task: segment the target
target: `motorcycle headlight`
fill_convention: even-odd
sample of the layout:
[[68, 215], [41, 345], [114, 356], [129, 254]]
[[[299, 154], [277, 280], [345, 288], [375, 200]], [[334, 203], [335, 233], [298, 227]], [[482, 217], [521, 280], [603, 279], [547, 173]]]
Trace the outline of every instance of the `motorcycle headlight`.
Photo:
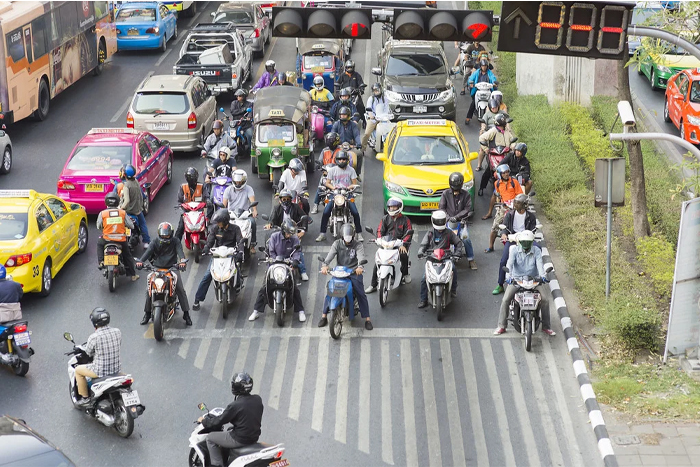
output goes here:
[[659, 65], [658, 67], [657, 65], [657, 70], [664, 73], [671, 73], [671, 69], [665, 66]]
[[287, 273], [286, 269], [282, 266], [276, 266], [272, 271], [272, 275], [273, 279], [276, 283], [280, 285], [284, 284], [285, 281], [287, 277]]
[[688, 122], [693, 125], [700, 126], [700, 117], [687, 115], [687, 118]]
[[343, 206], [345, 202], [345, 197], [342, 195], [335, 195], [334, 200], [335, 205], [339, 207]]
[[156, 278], [153, 282], [157, 292], [162, 293], [164, 289], [165, 281], [161, 278]]
[[387, 90], [385, 90], [384, 93], [386, 97], [389, 101], [396, 102], [400, 101], [401, 97], [399, 93], [393, 91]]
[[442, 92], [438, 95], [438, 100], [441, 101], [447, 101], [453, 98], [454, 98], [453, 88], [451, 88], [447, 90]]
[[387, 190], [391, 192], [403, 195], [406, 195], [404, 188], [397, 184], [387, 181], [385, 181], [384, 184]]

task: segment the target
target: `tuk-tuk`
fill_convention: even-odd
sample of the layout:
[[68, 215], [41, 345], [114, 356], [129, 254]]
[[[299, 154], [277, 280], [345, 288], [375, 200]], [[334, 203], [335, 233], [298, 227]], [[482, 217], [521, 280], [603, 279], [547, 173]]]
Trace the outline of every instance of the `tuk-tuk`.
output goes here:
[[269, 178], [276, 190], [282, 173], [292, 158], [299, 158], [305, 165], [308, 172], [313, 172], [314, 164], [310, 157], [313, 151], [313, 143], [309, 138], [308, 110], [311, 102], [311, 98], [308, 92], [298, 87], [292, 86], [275, 86], [261, 89], [256, 93], [254, 105], [254, 117], [255, 126], [251, 152], [252, 172], [262, 179]]
[[333, 93], [336, 93], [335, 85], [343, 71], [343, 66], [347, 53], [345, 42], [341, 39], [297, 39], [297, 77], [299, 85], [308, 91], [312, 90], [313, 82], [313, 78], [317, 75], [323, 76], [326, 88]]

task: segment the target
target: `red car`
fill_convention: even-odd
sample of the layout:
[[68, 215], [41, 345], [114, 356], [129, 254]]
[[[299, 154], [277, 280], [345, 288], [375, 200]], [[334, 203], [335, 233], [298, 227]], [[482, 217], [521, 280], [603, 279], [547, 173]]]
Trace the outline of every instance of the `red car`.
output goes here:
[[137, 179], [142, 187], [145, 183], [150, 183], [149, 189], [143, 189], [146, 194], [143, 213], [147, 214], [150, 203], [161, 188], [172, 181], [173, 154], [168, 141], [158, 139], [150, 133], [124, 128], [93, 128], [76, 144], [65, 165], [57, 183], [57, 196], [69, 202], [79, 203], [84, 206], [88, 214], [95, 214], [106, 208], [104, 202], [105, 194], [114, 189], [113, 181], [118, 181], [119, 170], [123, 165], [132, 164], [137, 172]]
[[680, 131], [680, 136], [687, 141], [696, 145], [700, 144], [700, 69], [688, 69], [679, 72], [668, 80], [664, 105], [663, 117], [666, 122], [672, 122]]

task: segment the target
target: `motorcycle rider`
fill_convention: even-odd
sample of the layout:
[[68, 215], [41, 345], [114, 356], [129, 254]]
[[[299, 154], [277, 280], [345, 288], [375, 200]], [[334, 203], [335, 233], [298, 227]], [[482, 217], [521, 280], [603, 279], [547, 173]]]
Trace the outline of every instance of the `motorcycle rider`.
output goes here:
[[90, 400], [86, 377], [93, 378], [98, 378], [117, 373], [121, 371], [120, 351], [122, 334], [120, 330], [109, 326], [110, 316], [106, 309], [101, 307], [96, 307], [91, 312], [90, 319], [95, 329], [94, 333], [89, 336], [85, 349], [86, 354], [93, 359], [90, 364], [75, 366], [75, 375], [78, 392], [81, 397], [77, 402], [78, 405], [87, 406]]
[[[413, 228], [409, 219], [402, 214], [403, 202], [399, 199], [395, 197], [391, 197], [387, 202], [386, 208], [387, 214], [381, 219], [377, 229], [377, 239], [389, 235], [392, 240], [403, 239], [403, 245], [399, 248], [400, 270], [402, 275], [401, 280], [401, 284], [407, 284], [411, 282], [411, 278], [409, 272], [409, 261], [408, 252], [413, 238], [406, 233]], [[365, 289], [365, 293], [371, 293], [377, 290], [378, 284], [378, 268], [375, 262], [370, 286]]]
[[499, 179], [494, 182], [494, 192], [490, 200], [489, 212], [481, 219], [486, 220], [491, 217], [497, 197], [502, 204], [498, 207], [491, 229], [489, 246], [485, 251], [486, 254], [494, 251], [494, 244], [497, 233], [507, 210], [506, 203], [514, 199], [519, 194], [523, 193], [523, 189], [517, 180], [510, 176], [510, 170], [509, 166], [505, 164], [501, 164], [497, 168]]
[[231, 178], [233, 171], [237, 170], [236, 161], [236, 155], [235, 153], [231, 159], [232, 154], [231, 149], [225, 146], [219, 149], [218, 158], [214, 160], [209, 168], [209, 172], [206, 177], [205, 182], [210, 183], [212, 177], [222, 175]]
[[[497, 336], [506, 332], [508, 308], [517, 291], [517, 286], [513, 285], [513, 281], [526, 276], [539, 277], [541, 283], [549, 282], [544, 269], [541, 250], [538, 246], [534, 245], [534, 235], [532, 231], [524, 230], [518, 234], [518, 244], [510, 246], [509, 258], [507, 264], [509, 271], [506, 275], [506, 281], [508, 285], [501, 303], [497, 327], [493, 334]], [[549, 302], [543, 293], [541, 297], [540, 306], [542, 325], [542, 331], [549, 336], [557, 335], [550, 327]]]
[[[373, 94], [368, 98], [366, 108], [368, 112], [372, 112], [373, 116], [376, 116], [378, 112], [378, 107], [384, 107], [388, 110], [387, 104], [387, 100], [383, 94], [381, 85], [378, 83], [374, 83], [371, 88]], [[377, 125], [377, 121], [374, 117], [366, 121], [366, 128], [361, 140], [361, 151], [365, 151], [370, 137], [375, 130]]]
[[[211, 224], [207, 237], [207, 242], [203, 251], [207, 255], [212, 247], [226, 246], [236, 249], [235, 260], [238, 264], [242, 263], [244, 243], [242, 234], [240, 228], [235, 224], [230, 222], [230, 215], [228, 209], [219, 209], [214, 215], [211, 220]], [[205, 274], [200, 282], [196, 292], [193, 308], [196, 311], [200, 309], [200, 302], [204, 300], [212, 281], [211, 270], [212, 261], [211, 260]], [[240, 268], [238, 268], [239, 273], [240, 275]]]
[[[245, 135], [248, 143], [248, 150], [250, 150], [250, 145], [253, 138], [253, 126], [252, 121], [254, 103], [247, 100], [248, 93], [245, 89], [241, 88], [234, 93], [235, 99], [231, 104], [230, 111], [232, 120], [242, 120], [240, 124], [241, 129]], [[251, 109], [250, 113], [247, 109]]]
[[[253, 202], [255, 202], [255, 196], [253, 188], [247, 184], [247, 174], [243, 169], [238, 169], [233, 172], [232, 180], [234, 185], [228, 187], [224, 192], [223, 199], [224, 207], [231, 211], [235, 211], [237, 209], [248, 210]], [[257, 207], [252, 207], [250, 220], [251, 222], [251, 242], [250, 244], [251, 252], [255, 253], [255, 246], [257, 239], [256, 227]]]
[[213, 132], [206, 138], [201, 155], [202, 158], [207, 158], [208, 153], [213, 152], [219, 155], [219, 150], [223, 147], [227, 147], [231, 149], [231, 154], [237, 154], [238, 151], [236, 143], [228, 133], [223, 131], [224, 127], [223, 122], [217, 119], [213, 122], [212, 129]]
[[467, 80], [468, 85], [470, 89], [471, 98], [472, 98], [465, 122], [465, 125], [469, 125], [471, 119], [476, 109], [475, 95], [477, 90], [475, 86], [477, 83], [486, 82], [493, 84], [495, 86], [499, 83], [495, 75], [489, 68], [489, 61], [484, 58], [479, 61], [479, 69], [474, 71]]
[[[153, 267], [161, 269], [168, 269], [177, 263], [179, 271], [185, 271], [186, 267], [185, 257], [181, 243], [177, 237], [173, 238], [173, 229], [171, 224], [167, 222], [162, 222], [158, 227], [158, 238], [153, 242], [136, 263], [136, 269], [142, 269], [143, 263], [153, 258], [152, 263]], [[176, 274], [176, 292], [180, 306], [183, 311], [183, 318], [187, 326], [193, 325], [189, 313], [189, 304], [181, 276], [178, 271]], [[146, 298], [146, 302], [144, 308], [144, 315], [140, 323], [142, 325], [147, 325], [151, 317], [151, 296], [147, 289]]]
[[462, 58], [461, 54], [464, 54], [464, 58], [466, 65], [463, 82], [463, 87], [459, 95], [465, 95], [469, 77], [475, 66], [475, 59], [479, 52], [485, 51], [484, 45], [483, 47], [478, 40], [471, 43], [462, 42], [459, 46], [461, 52], [458, 56], [453, 66], [460, 66]]
[[344, 107], [348, 107], [350, 110], [351, 119], [357, 123], [359, 122], [360, 118], [358, 110], [351, 100], [352, 90], [349, 88], [342, 88], [339, 92], [339, 100], [333, 104], [330, 110], [330, 115], [333, 120], [336, 121], [340, 120], [340, 110]]
[[506, 265], [509, 257], [510, 247], [513, 243], [508, 240], [508, 234], [517, 234], [526, 230], [533, 232], [536, 228], [536, 217], [534, 213], [527, 211], [528, 199], [527, 195], [521, 193], [516, 196], [513, 203], [514, 209], [507, 212], [502, 222], [507, 228], [500, 230], [499, 234], [504, 244], [504, 248], [499, 267], [498, 286], [493, 290], [492, 294], [497, 295], [504, 292], [505, 272], [502, 267]]
[[[484, 114], [481, 124], [480, 129], [480, 135], [484, 133], [487, 130], [495, 126], [495, 117], [500, 113], [506, 113], [501, 111], [499, 107], [499, 103], [497, 99], [493, 97], [491, 97], [488, 102], [488, 107]], [[507, 123], [507, 128], [510, 129], [508, 125]]]
[[96, 224], [97, 229], [102, 231], [102, 235], [97, 241], [98, 269], [104, 268], [104, 246], [108, 243], [119, 244], [122, 251], [122, 260], [124, 264], [126, 274], [131, 277], [132, 282], [138, 280], [139, 278], [135, 271], [134, 259], [126, 235], [126, 228], [133, 229], [134, 225], [133, 221], [127, 214], [125, 210], [118, 208], [119, 203], [119, 199], [116, 193], [110, 192], [105, 197], [105, 203], [108, 208], [98, 213]]
[[[349, 157], [346, 152], [340, 151], [336, 156], [336, 161], [337, 165], [329, 169], [325, 183], [325, 187], [330, 190], [334, 190], [337, 188], [347, 188], [353, 185], [357, 185], [357, 181], [358, 177], [355, 171], [349, 164]], [[325, 241], [328, 224], [330, 218], [334, 203], [329, 202], [324, 209], [321, 222], [320, 234], [316, 239], [317, 242]], [[346, 202], [355, 222], [355, 226], [357, 230], [357, 240], [362, 242], [363, 240], [360, 230], [362, 226], [360, 220], [359, 212], [354, 202], [346, 197]]]
[[[260, 435], [264, 407], [260, 396], [251, 394], [253, 386], [253, 379], [248, 373], [240, 372], [233, 375], [231, 381], [231, 389], [234, 399], [218, 417], [208, 416], [202, 416], [197, 420], [206, 428], [215, 428], [205, 437], [209, 453], [211, 467], [225, 467], [225, 461], [222, 457], [221, 448], [237, 448], [257, 443]], [[222, 426], [229, 423], [233, 426], [228, 431], [221, 431]]]
[[320, 180], [318, 189], [314, 198], [314, 202], [311, 208], [310, 214], [316, 214], [318, 211], [318, 207], [321, 202], [321, 197], [322, 187], [325, 186], [325, 178], [327, 174], [327, 169], [329, 165], [335, 165], [335, 156], [341, 151], [340, 144], [340, 136], [334, 132], [330, 132], [324, 136], [324, 139], [326, 146], [321, 152], [319, 156], [319, 164], [322, 169], [323, 175]]
[[147, 248], [150, 241], [150, 237], [143, 211], [144, 197], [141, 187], [135, 177], [136, 171], [132, 164], [128, 164], [125, 169], [125, 173], [126, 179], [123, 183], [123, 188], [121, 191], [119, 208], [125, 210], [127, 214], [134, 216], [140, 230], [144, 248]]
[[[328, 274], [329, 268], [328, 266], [335, 257], [338, 266], [343, 266], [354, 270], [355, 274], [351, 274], [348, 278], [352, 284], [353, 293], [357, 299], [361, 316], [365, 319], [365, 329], [370, 331], [374, 328], [370, 318], [368, 301], [365, 292], [363, 282], [363, 277], [364, 267], [358, 264], [365, 259], [364, 245], [361, 242], [355, 239], [355, 228], [352, 224], [346, 223], [341, 227], [341, 237], [332, 244], [330, 250], [322, 264], [321, 273], [325, 275]], [[323, 313], [317, 327], [323, 327], [328, 324], [327, 315], [329, 303], [329, 297], [326, 297], [323, 308]]]
[[330, 90], [326, 89], [324, 80], [322, 76], [319, 75], [313, 78], [313, 86], [310, 92], [311, 97], [313, 101], [317, 101], [319, 103], [327, 103], [320, 106], [324, 107], [327, 111], [330, 106], [330, 102], [334, 100], [334, 97]]
[[[451, 245], [455, 247], [455, 252], [462, 253], [464, 245], [457, 235], [451, 229], [446, 229], [447, 219], [446, 211], [438, 210], [432, 213], [431, 218], [431, 222], [433, 229], [428, 231], [425, 235], [418, 250], [418, 254], [422, 256], [427, 254], [436, 249], [450, 250]], [[426, 308], [428, 304], [428, 291], [425, 274], [424, 273], [421, 280], [420, 295], [420, 300], [418, 308]], [[457, 269], [453, 267], [453, 279], [451, 293], [454, 298], [457, 294]]]
[[358, 99], [357, 110], [360, 115], [360, 119], [364, 120], [363, 118], [365, 111], [362, 99], [362, 95], [366, 86], [360, 73], [355, 70], [355, 63], [352, 59], [348, 59], [345, 63], [345, 69], [343, 74], [339, 77], [338, 86], [340, 89], [347, 88], [354, 90], [359, 90], [360, 94]]
[[[302, 208], [297, 204], [292, 202], [293, 198], [293, 192], [285, 188], [280, 191], [278, 196], [279, 204], [273, 207], [269, 218], [269, 222], [264, 227], [265, 230], [269, 230], [274, 227], [281, 228], [285, 220], [291, 219], [298, 227], [294, 234], [301, 240], [308, 229], [308, 219]], [[303, 252], [302, 254], [300, 249], [299, 271], [303, 281], [308, 281], [309, 279], [306, 269]]]
[[[178, 192], [178, 204], [193, 202], [205, 202], [207, 205], [207, 218], [210, 218], [213, 213], [213, 206], [209, 200], [210, 192], [206, 190], [203, 184], [198, 182], [199, 174], [195, 167], [189, 167], [184, 174], [186, 182], [180, 185]], [[179, 219], [178, 226], [174, 236], [181, 241], [184, 233], [184, 220], [182, 214]]]
[[[13, 320], [22, 318], [22, 314], [21, 310], [20, 301], [23, 295], [23, 290], [21, 284], [13, 280], [7, 274], [6, 268], [2, 265], [0, 265], [0, 312], [7, 312], [8, 316]], [[11, 321], [9, 319], [5, 321]]]
[[525, 194], [529, 194], [533, 183], [530, 177], [531, 171], [530, 162], [526, 157], [527, 149], [527, 145], [523, 142], [521, 142], [516, 144], [513, 152], [506, 155], [501, 163], [509, 165], [512, 176], [517, 179], [522, 180], [521, 184], [523, 187]]
[[445, 211], [448, 218], [452, 218], [459, 222], [463, 222], [460, 232], [460, 237], [463, 241], [469, 266], [472, 270], [476, 270], [477, 266], [474, 257], [474, 251], [471, 239], [469, 235], [466, 223], [472, 211], [472, 207], [471, 196], [468, 191], [463, 188], [464, 178], [463, 174], [458, 172], [453, 172], [449, 177], [449, 183], [450, 189], [443, 192], [440, 199], [438, 209]]
[[[270, 257], [275, 258], [292, 258], [294, 268], [301, 268], [301, 252], [300, 247], [294, 251], [295, 246], [300, 245], [300, 240], [297, 236], [297, 226], [295, 222], [289, 218], [282, 221], [281, 230], [273, 233], [267, 243], [268, 252]], [[250, 321], [254, 321], [264, 312], [267, 305], [267, 289], [264, 283], [259, 291], [254, 305], [254, 309], [248, 319]], [[299, 287], [295, 287], [293, 297], [294, 311], [298, 313], [298, 318], [300, 322], [305, 322], [306, 320], [303, 304]]]
[[301, 194], [306, 192], [308, 188], [306, 172], [303, 164], [300, 159], [295, 158], [290, 161], [288, 168], [281, 174], [279, 185], [280, 191], [286, 188], [287, 189], [295, 192], [299, 195], [302, 205], [305, 215], [309, 213], [309, 203], [307, 197], [309, 195], [302, 196]]
[[339, 135], [341, 143], [348, 143], [352, 148], [350, 152], [355, 154], [358, 180], [361, 174], [363, 154], [361, 150], [361, 138], [358, 124], [351, 120], [351, 110], [346, 106], [342, 106], [339, 111], [339, 120], [334, 123], [331, 131], [336, 133]]
[[288, 81], [286, 72], [279, 72], [278, 77], [278, 82], [280, 86], [295, 86], [290, 82]]
[[[513, 148], [515, 143], [515, 137], [507, 126], [507, 118], [504, 114], [500, 113], [494, 119], [494, 127], [486, 131], [479, 136], [480, 149], [479, 154], [480, 159], [478, 165], [480, 166], [484, 156], [488, 155], [489, 149], [501, 146]], [[487, 186], [493, 175], [488, 169], [482, 176], [478, 193], [479, 197], [483, 195], [483, 191]], [[488, 159], [485, 166], [489, 167]]]
[[272, 60], [267, 60], [265, 63], [265, 71], [252, 89], [253, 93], [260, 89], [277, 85], [279, 84], [278, 80], [279, 80], [278, 74], [276, 71], [276, 63]]

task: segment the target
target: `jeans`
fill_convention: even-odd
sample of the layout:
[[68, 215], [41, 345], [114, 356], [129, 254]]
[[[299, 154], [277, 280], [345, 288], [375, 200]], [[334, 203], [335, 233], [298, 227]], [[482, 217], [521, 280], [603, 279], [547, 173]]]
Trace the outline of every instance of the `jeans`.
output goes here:
[[[178, 270], [174, 273], [177, 277], [176, 290], [176, 294], [178, 298], [179, 302], [181, 308], [184, 313], [188, 313], [190, 309], [188, 300], [181, 276]], [[149, 315], [151, 314], [152, 303], [151, 302], [151, 297], [149, 292], [147, 289], [146, 296], [146, 300], [144, 308], [144, 312]]]
[[131, 250], [127, 242], [120, 242], [108, 241], [101, 237], [97, 241], [97, 247], [98, 263], [104, 263], [104, 248], [106, 244], [111, 243], [121, 246], [122, 251], [121, 255], [126, 274], [133, 277], [136, 273], [135, 268], [135, 261]]
[[[334, 204], [332, 201], [327, 203], [323, 212], [320, 231], [323, 235], [326, 233], [329, 221]], [[356, 229], [356, 233], [361, 233], [363, 229], [360, 220], [359, 212], [354, 202], [350, 202], [349, 200], [345, 200], [348, 204], [349, 209], [354, 219]]]
[[300, 252], [300, 256], [299, 265], [298, 269], [300, 274], [306, 273], [307, 271], [305, 263], [305, 260], [303, 252]]
[[317, 205], [321, 203], [321, 188], [319, 187], [316, 192], [316, 194], [314, 198], [314, 205]]
[[[423, 302], [427, 302], [428, 298], [428, 291], [426, 279], [425, 274], [424, 274], [421, 280], [420, 295], [420, 300]], [[452, 287], [451, 292], [456, 292], [457, 288], [457, 270], [453, 263], [453, 272]]]
[[[409, 258], [407, 253], [399, 253], [400, 263], [400, 269], [402, 276], [406, 276], [409, 272], [408, 270], [409, 266]], [[378, 286], [378, 268], [376, 264], [375, 264], [372, 275], [371, 284], [374, 288]]]
[[[195, 296], [195, 302], [197, 303], [205, 300], [205, 298], [212, 281], [211, 269], [213, 258], [212, 258], [202, 279], [197, 289]], [[237, 267], [238, 284], [242, 283], [241, 282], [241, 277], [240, 264]], [[236, 293], [235, 290], [232, 290], [233, 293]]]
[[[513, 299], [517, 291], [517, 286], [510, 284], [506, 288], [504, 296], [500, 306], [498, 326], [505, 329], [507, 324], [507, 317], [510, 303]], [[549, 310], [549, 301], [545, 298], [543, 293], [540, 292], [541, 296], [540, 306], [542, 329], [551, 329]]]
[[149, 235], [146, 221], [143, 211], [141, 213], [135, 216], [140, 230], [143, 243], [150, 243], [151, 241], [150, 235]]
[[87, 382], [86, 377], [95, 378], [99, 376], [87, 367], [87, 365], [80, 365], [75, 368], [75, 373], [76, 383], [78, 388], [78, 392], [81, 396], [85, 398], [89, 397], [88, 386]]
[[472, 261], [474, 258], [474, 251], [473, 246], [468, 230], [466, 223], [460, 223], [459, 236], [462, 240], [464, 245], [466, 256], [468, 261]]
[[224, 467], [224, 461], [222, 457], [221, 448], [226, 448], [230, 449], [242, 447], [247, 445], [250, 443], [241, 443], [233, 438], [230, 431], [216, 431], [218, 432], [213, 432], [206, 435], [206, 442], [210, 458], [210, 465], [212, 466]]

